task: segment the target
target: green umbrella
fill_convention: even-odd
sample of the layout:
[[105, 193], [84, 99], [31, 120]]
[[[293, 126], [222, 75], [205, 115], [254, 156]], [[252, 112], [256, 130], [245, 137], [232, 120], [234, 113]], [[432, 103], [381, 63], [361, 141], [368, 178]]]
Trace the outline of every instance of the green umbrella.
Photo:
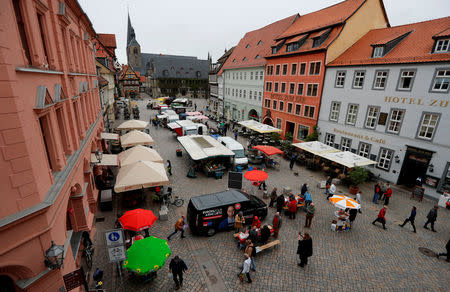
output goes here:
[[151, 236], [141, 240], [135, 241], [131, 247], [127, 251], [127, 260], [124, 262], [123, 267], [130, 271], [135, 272], [139, 274], [146, 274], [151, 271], [160, 269], [164, 264], [166, 260], [170, 255], [171, 251], [166, 240], [161, 239]]

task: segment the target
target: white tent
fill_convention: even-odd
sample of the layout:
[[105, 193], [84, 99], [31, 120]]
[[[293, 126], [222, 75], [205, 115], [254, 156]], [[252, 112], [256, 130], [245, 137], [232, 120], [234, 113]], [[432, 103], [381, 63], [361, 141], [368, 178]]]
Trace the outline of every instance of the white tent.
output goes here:
[[347, 167], [352, 168], [358, 166], [362, 166], [376, 164], [376, 162], [362, 156], [360, 156], [348, 151], [343, 151], [345, 152], [324, 153], [326, 154], [320, 155], [324, 158], [330, 160]]
[[212, 137], [204, 135], [190, 135], [186, 136], [182, 136], [177, 138], [178, 140], [192, 159], [193, 160], [199, 160], [216, 157], [223, 156], [235, 156], [234, 152], [230, 150]]
[[294, 146], [298, 148], [309, 152], [315, 155], [317, 155], [321, 156], [322, 154], [336, 152], [340, 152], [339, 150], [335, 148], [325, 144], [318, 141], [314, 141], [310, 142], [306, 142], [291, 144]]
[[93, 163], [97, 165], [110, 166], [119, 166], [119, 164], [118, 155], [112, 154], [102, 154], [102, 158], [100, 162], [97, 159], [95, 155], [95, 153], [91, 153], [91, 163]]
[[105, 140], [119, 140], [119, 135], [115, 133], [110, 133], [102, 132], [101, 134], [101, 138]]
[[164, 164], [155, 162], [145, 161], [139, 161], [134, 163], [120, 168], [116, 179], [116, 183], [113, 190], [117, 193], [122, 192], [144, 188], [167, 185], [169, 184], [169, 180], [165, 171]]
[[269, 125], [264, 124], [256, 121], [254, 120], [245, 120], [247, 121], [243, 121], [239, 122], [239, 124], [247, 128], [257, 132], [260, 133], [266, 133], [281, 132], [282, 130]]
[[138, 120], [130, 120], [124, 122], [116, 128], [118, 129], [116, 130], [132, 130], [136, 129], [139, 130], [143, 130], [147, 127], [148, 123], [149, 122]]
[[118, 154], [121, 167], [140, 161], [148, 161], [162, 163], [165, 161], [163, 159], [156, 150], [140, 145], [138, 145], [131, 148], [120, 153]]
[[121, 136], [120, 139], [121, 144], [123, 147], [127, 147], [139, 145], [153, 145], [154, 141], [151, 136], [143, 132], [137, 131], [138, 130], [133, 130], [126, 134]]

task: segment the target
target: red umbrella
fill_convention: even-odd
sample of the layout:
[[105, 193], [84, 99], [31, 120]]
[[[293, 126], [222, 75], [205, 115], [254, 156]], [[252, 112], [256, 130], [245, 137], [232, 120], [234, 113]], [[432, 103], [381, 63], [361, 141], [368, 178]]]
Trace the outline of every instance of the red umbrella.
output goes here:
[[252, 171], [247, 171], [244, 175], [245, 178], [250, 181], [257, 181], [261, 182], [265, 181], [268, 177], [268, 173], [265, 172], [260, 170], [250, 170]]
[[121, 218], [120, 216], [119, 221], [124, 229], [128, 230], [137, 231], [143, 230], [148, 228], [152, 226], [157, 219], [157, 218], [152, 211], [143, 209], [133, 209], [135, 210], [127, 211]]
[[262, 152], [266, 155], [269, 156], [277, 154], [283, 154], [283, 151], [277, 148], [272, 146], [258, 145], [256, 146], [254, 146], [253, 149], [256, 149]]

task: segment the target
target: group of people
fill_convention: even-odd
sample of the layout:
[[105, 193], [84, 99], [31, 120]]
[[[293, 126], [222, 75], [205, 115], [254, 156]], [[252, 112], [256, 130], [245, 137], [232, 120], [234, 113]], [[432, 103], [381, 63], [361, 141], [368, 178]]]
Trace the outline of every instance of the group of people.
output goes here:
[[378, 204], [378, 201], [383, 201], [384, 199], [384, 204], [386, 207], [389, 203], [389, 201], [392, 196], [392, 189], [389, 183], [383, 184], [381, 182], [377, 182], [374, 187], [374, 193], [373, 200], [372, 198], [373, 203]]

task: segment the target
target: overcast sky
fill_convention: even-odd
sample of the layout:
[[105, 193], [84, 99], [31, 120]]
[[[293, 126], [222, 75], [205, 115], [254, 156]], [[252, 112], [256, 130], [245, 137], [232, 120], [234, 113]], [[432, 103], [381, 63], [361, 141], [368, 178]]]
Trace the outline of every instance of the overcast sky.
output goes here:
[[[215, 62], [223, 53], [225, 48], [229, 48], [237, 44], [246, 32], [257, 29], [278, 20], [297, 13], [306, 14], [340, 2], [342, 0], [316, 0], [312, 1], [286, 0], [227, 0], [223, 1], [207, 0], [173, 0], [169, 1], [147, 0], [78, 0], [93, 24], [97, 33], [112, 33], [116, 35], [117, 45], [116, 55], [121, 63], [126, 63], [127, 9], [129, 9], [132, 24], [135, 30], [137, 40], [141, 47], [141, 52], [196, 56], [205, 60], [209, 51]], [[383, 0], [391, 26], [427, 20], [449, 16], [450, 6], [450, 0]]]

